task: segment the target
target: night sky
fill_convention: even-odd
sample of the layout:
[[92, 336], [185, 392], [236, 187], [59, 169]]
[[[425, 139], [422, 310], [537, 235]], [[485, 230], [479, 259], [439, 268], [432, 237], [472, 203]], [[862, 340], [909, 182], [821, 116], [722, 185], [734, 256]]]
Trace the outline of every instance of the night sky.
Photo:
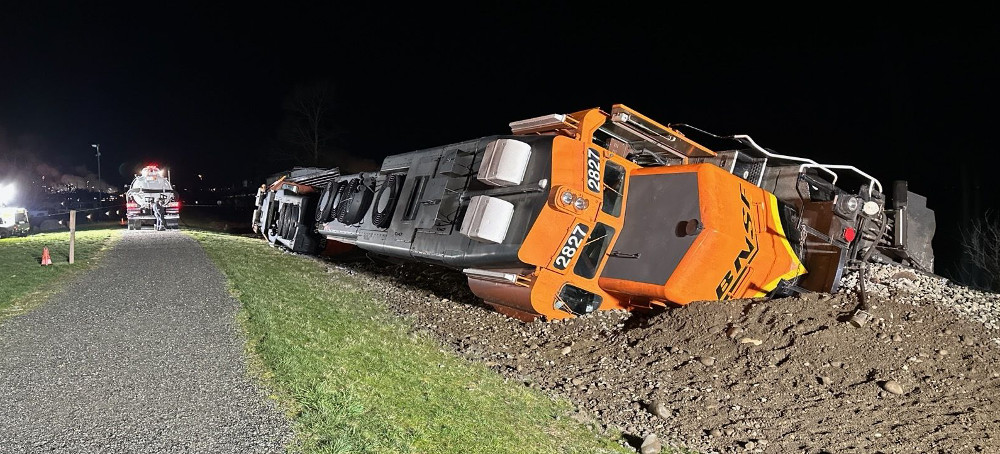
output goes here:
[[884, 21], [861, 24], [832, 20], [828, 24], [738, 21], [668, 9], [629, 11], [606, 2], [599, 10], [572, 3], [562, 7], [514, 6], [392, 10], [385, 4], [365, 11], [341, 5], [249, 10], [227, 7], [97, 8], [81, 5], [45, 8], [21, 5], [0, 7], [0, 144], [33, 151], [38, 159], [67, 170], [80, 165], [97, 170], [90, 143], [101, 143], [104, 178], [123, 185], [142, 162], [155, 161], [169, 167], [180, 182], [198, 173], [233, 180], [288, 168], [291, 162], [272, 160], [283, 115], [282, 101], [296, 85], [326, 80], [334, 87], [338, 150], [377, 162], [387, 155], [508, 131], [508, 122], [540, 115], [624, 103], [663, 123], [684, 122], [721, 134], [747, 133], [765, 147], [830, 163], [857, 165], [887, 183], [908, 178], [914, 191], [928, 196], [939, 215], [939, 238], [955, 236], [960, 222], [999, 205], [993, 179], [1000, 37], [997, 29]]

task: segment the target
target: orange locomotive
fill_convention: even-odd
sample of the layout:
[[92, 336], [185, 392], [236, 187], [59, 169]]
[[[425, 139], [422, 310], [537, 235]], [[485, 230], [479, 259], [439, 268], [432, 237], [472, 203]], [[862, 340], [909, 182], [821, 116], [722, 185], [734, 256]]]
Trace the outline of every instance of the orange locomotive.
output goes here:
[[[898, 182], [888, 198], [879, 181], [852, 166], [828, 165], [763, 149], [746, 136], [718, 137], [687, 126], [666, 127], [620, 104], [607, 113], [599, 109], [538, 117], [511, 123], [513, 135], [495, 136], [387, 157], [379, 172], [343, 175], [334, 170], [298, 169], [259, 191], [253, 226], [271, 242], [298, 252], [315, 253], [325, 241], [327, 252], [354, 246], [375, 254], [461, 269], [468, 277], [471, 290], [501, 312], [524, 320], [565, 318], [598, 310], [629, 309], [704, 300], [759, 297], [771, 294], [835, 290], [844, 267], [860, 261], [893, 261], [930, 271], [934, 263], [929, 243], [934, 230], [933, 212], [926, 208], [926, 200]], [[737, 148], [716, 152], [686, 137], [682, 128]], [[859, 183], [857, 191], [844, 191], [841, 176]]]

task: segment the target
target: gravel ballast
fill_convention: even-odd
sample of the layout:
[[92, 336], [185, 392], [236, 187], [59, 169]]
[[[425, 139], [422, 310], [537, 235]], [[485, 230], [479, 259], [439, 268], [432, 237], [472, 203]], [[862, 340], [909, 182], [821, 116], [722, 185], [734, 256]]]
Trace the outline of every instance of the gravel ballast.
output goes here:
[[234, 323], [238, 304], [227, 292], [225, 279], [195, 241], [179, 232], [129, 231], [107, 254], [99, 267], [68, 285], [66, 289], [35, 310], [0, 325], [0, 452], [280, 452], [292, 436], [288, 421], [246, 370], [245, 342]]
[[704, 453], [947, 452], [998, 452], [1000, 448], [1000, 349], [997, 345], [998, 296], [961, 287], [936, 277], [893, 266], [873, 265], [867, 275], [871, 320], [860, 329], [847, 322], [859, 302], [857, 273], [847, 273], [840, 294], [812, 294], [782, 299], [697, 302], [684, 307], [644, 313], [602, 312], [566, 321], [522, 323], [490, 311], [469, 293], [462, 274], [412, 265], [389, 267], [361, 262], [332, 265], [363, 280], [398, 313], [411, 321], [414, 330], [433, 336], [449, 348], [510, 378], [576, 404], [575, 420], [601, 428], [621, 430], [632, 447], [642, 452], [644, 441], [655, 435], [660, 445], [692, 448]]

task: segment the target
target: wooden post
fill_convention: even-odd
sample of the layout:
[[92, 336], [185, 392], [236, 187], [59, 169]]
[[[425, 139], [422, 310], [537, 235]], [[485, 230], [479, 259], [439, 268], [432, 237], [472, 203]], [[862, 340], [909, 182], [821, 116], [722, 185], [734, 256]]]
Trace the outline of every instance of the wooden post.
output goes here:
[[70, 230], [69, 262], [71, 264], [73, 264], [75, 260], [75, 238], [76, 216], [76, 210], [70, 210], [69, 226]]

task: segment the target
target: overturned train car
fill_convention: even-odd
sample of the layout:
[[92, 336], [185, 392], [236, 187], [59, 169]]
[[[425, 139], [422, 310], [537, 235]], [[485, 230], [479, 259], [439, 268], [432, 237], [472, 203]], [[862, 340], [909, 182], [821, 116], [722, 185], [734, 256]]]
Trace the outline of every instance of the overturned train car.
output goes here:
[[[816, 291], [836, 291], [844, 267], [870, 261], [895, 262], [930, 272], [934, 266], [930, 242], [936, 225], [923, 197], [908, 191], [904, 181], [887, 187], [854, 166], [829, 165], [764, 149], [747, 136], [718, 137], [685, 125], [662, 125], [623, 105], [614, 105], [610, 113], [597, 109], [538, 117], [511, 123], [512, 134], [486, 137], [387, 157], [378, 172], [341, 175], [334, 169], [298, 169], [259, 191], [253, 225], [270, 242], [300, 253], [334, 253], [356, 247], [377, 255], [450, 267], [466, 273], [471, 290], [502, 313], [522, 319], [570, 317], [598, 310], [646, 308], [660, 305]], [[723, 144], [717, 152], [691, 139], [688, 135]]]

